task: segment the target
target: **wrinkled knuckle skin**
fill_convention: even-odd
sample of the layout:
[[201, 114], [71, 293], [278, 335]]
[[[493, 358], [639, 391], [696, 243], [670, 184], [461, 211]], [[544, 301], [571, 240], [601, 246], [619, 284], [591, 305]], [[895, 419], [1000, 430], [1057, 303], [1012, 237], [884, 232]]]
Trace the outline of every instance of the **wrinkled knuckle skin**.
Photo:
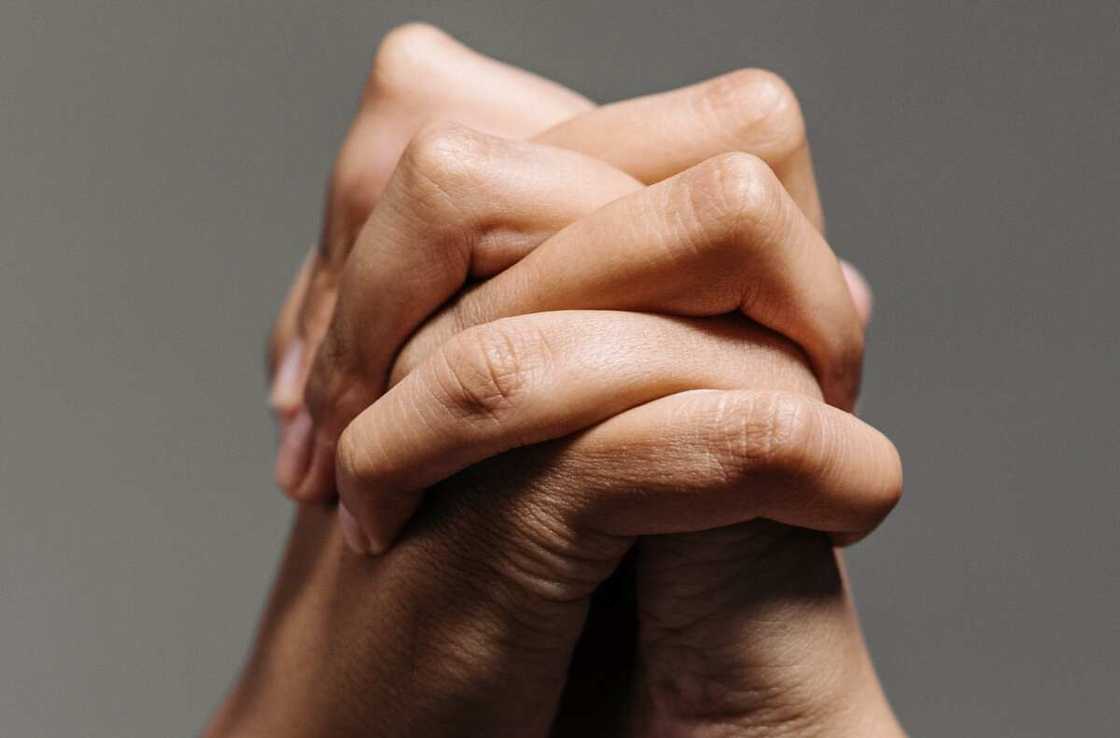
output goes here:
[[797, 471], [802, 448], [810, 434], [813, 415], [805, 403], [792, 394], [779, 392], [762, 392], [726, 400], [717, 412], [715, 425], [717, 440], [714, 448], [721, 449], [725, 458], [724, 466], [735, 470], [741, 475], [770, 471], [777, 472]]
[[401, 170], [409, 176], [411, 184], [429, 182], [443, 190], [453, 190], [477, 177], [487, 153], [488, 140], [486, 136], [458, 123], [441, 121], [426, 125], [412, 139], [404, 152], [400, 165]]
[[772, 163], [782, 162], [806, 144], [806, 129], [800, 105], [794, 92], [788, 83], [774, 72], [762, 69], [743, 69], [719, 77], [708, 83], [702, 94], [703, 104], [720, 127], [728, 132], [732, 143], [747, 141], [752, 142], [752, 150]]
[[457, 411], [467, 418], [480, 418], [499, 422], [511, 411], [525, 391], [529, 380], [529, 370], [525, 360], [527, 348], [518, 334], [499, 323], [493, 323], [467, 330], [451, 341], [443, 351], [443, 364], [445, 371], [443, 394]]
[[566, 603], [584, 600], [609, 575], [620, 556], [612, 542], [597, 541], [578, 534], [563, 519], [562, 515], [546, 507], [522, 504], [513, 513], [515, 524], [512, 529], [516, 538], [501, 548], [502, 554], [495, 558], [495, 564], [508, 579], [524, 591], [545, 602]]
[[501, 582], [503, 593], [512, 597], [520, 612], [534, 614], [554, 612], [554, 606], [583, 602], [615, 569], [620, 559], [632, 545], [632, 540], [586, 530], [573, 523], [574, 502], [564, 492], [572, 488], [572, 479], [550, 479], [542, 471], [551, 464], [551, 454], [542, 447], [532, 447], [518, 458], [507, 456], [494, 457], [469, 468], [440, 485], [449, 485], [446, 494], [441, 490], [429, 496], [453, 542], [461, 535], [471, 544], [461, 548], [461, 560], [490, 574], [485, 578]]
[[736, 242], [744, 233], [761, 233], [780, 227], [783, 201], [781, 185], [768, 165], [759, 156], [743, 153], [728, 153], [709, 159], [695, 170], [688, 183], [692, 208], [703, 230], [708, 234], [711, 244], [720, 247]]

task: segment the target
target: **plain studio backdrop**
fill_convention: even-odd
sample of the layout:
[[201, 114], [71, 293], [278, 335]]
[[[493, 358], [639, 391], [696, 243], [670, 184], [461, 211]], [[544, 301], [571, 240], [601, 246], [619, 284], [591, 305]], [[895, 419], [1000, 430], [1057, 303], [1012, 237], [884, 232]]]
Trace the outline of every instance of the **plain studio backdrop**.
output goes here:
[[834, 248], [864, 270], [877, 293], [862, 413], [900, 445], [907, 469], [906, 499], [880, 532], [849, 552], [857, 598], [880, 674], [902, 720], [914, 735], [1039, 736], [1115, 734], [1120, 662], [1120, 505], [1117, 378], [1120, 257], [1120, 7], [1114, 2], [471, 2], [71, 0], [3, 0], [0, 9], [0, 734], [7, 736], [190, 735], [200, 727], [233, 677], [246, 651], [291, 515], [270, 481], [275, 436], [265, 409], [262, 355], [266, 330], [305, 247], [317, 236], [322, 187], [379, 36], [401, 21], [429, 19], [478, 49], [559, 80], [603, 101], [674, 87], [741, 66], [767, 66], [784, 75], [801, 94]]

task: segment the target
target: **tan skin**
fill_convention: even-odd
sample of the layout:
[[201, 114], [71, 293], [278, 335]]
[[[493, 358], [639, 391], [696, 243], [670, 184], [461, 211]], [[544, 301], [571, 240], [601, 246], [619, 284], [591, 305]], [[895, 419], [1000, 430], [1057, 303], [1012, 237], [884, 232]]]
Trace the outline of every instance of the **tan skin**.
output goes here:
[[[330, 278], [323, 255], [298, 283], [280, 321], [278, 345], [289, 343], [297, 323], [308, 346], [331, 335], [313, 371], [354, 378], [353, 367], [376, 370], [357, 377], [363, 399], [380, 374], [392, 390], [375, 403], [346, 412], [338, 475], [348, 507], [361, 511], [348, 523], [351, 547], [368, 548], [378, 520], [397, 507], [401, 518], [380, 533], [384, 549], [418, 502], [412, 491], [436, 485], [401, 540], [382, 557], [355, 556], [344, 551], [338, 518], [330, 507], [303, 507], [254, 658], [211, 730], [213, 734], [546, 735], [553, 723], [571, 656], [596, 587], [613, 572], [641, 535], [675, 533], [641, 540], [636, 561], [640, 622], [638, 660], [624, 699], [592, 722], [613, 735], [715, 735], [748, 734], [899, 735], [873, 674], [832, 548], [824, 537], [754, 519], [764, 516], [854, 537], [874, 526], [898, 496], [898, 460], [885, 438], [824, 402], [817, 381], [829, 355], [827, 342], [813, 373], [796, 345], [741, 318], [680, 318], [616, 311], [623, 308], [715, 316], [734, 308], [722, 288], [703, 293], [723, 273], [770, 262], [740, 261], [768, 233], [794, 234], [819, 266], [776, 266], [768, 273], [776, 308], [806, 279], [832, 295], [845, 278], [812, 227], [804, 171], [780, 161], [772, 169], [787, 176], [773, 185], [755, 160], [732, 157], [656, 190], [645, 190], [612, 168], [561, 156], [562, 162], [531, 167], [520, 182], [541, 171], [596, 182], [585, 202], [566, 202], [546, 186], [547, 217], [489, 231], [477, 224], [500, 222], [500, 197], [443, 214], [452, 229], [475, 223], [464, 272], [436, 259], [439, 285], [502, 272], [413, 335], [363, 335], [364, 339], [408, 340], [401, 352], [378, 348], [394, 367], [346, 354], [361, 342], [344, 339], [378, 290], [367, 289], [374, 270], [353, 257]], [[763, 188], [774, 209], [732, 209], [752, 222], [746, 232], [700, 220], [679, 270], [699, 275], [684, 295], [652, 288], [638, 304], [615, 304], [629, 296], [597, 278], [614, 265], [625, 282], [636, 274], [658, 283], [647, 251], [619, 252], [617, 259], [595, 265], [602, 248], [590, 248], [566, 281], [554, 278], [566, 261], [545, 259], [549, 253], [591, 242], [598, 233], [608, 247], [642, 226], [650, 197], [694, 198], [700, 187], [730, 179], [737, 184], [720, 195]], [[465, 187], [449, 200], [463, 203], [472, 191], [523, 193], [502, 144], [466, 131], [437, 128], [411, 150], [412, 181]], [[424, 198], [391, 199], [392, 181], [355, 244], [343, 249], [379, 262], [387, 243], [402, 243], [401, 259], [424, 258], [415, 225], [441, 221], [400, 207]], [[440, 172], [430, 151], [479, 145], [490, 154], [467, 172]], [[812, 326], [812, 310], [785, 315], [763, 310], [773, 329]], [[614, 148], [651, 171], [630, 173], [653, 181], [688, 159], [664, 164]], [[406, 29], [408, 44], [436, 43], [426, 59], [437, 58], [448, 42], [428, 29]], [[292, 485], [320, 496], [312, 451]], [[602, 197], [629, 188], [629, 205], [597, 210], [596, 189]], [[868, 304], [857, 283], [848, 307], [857, 322]], [[289, 424], [297, 414], [283, 400], [299, 394], [281, 385], [275, 395]], [[560, 725], [573, 725], [579, 702], [567, 700]], [[655, 222], [671, 246], [681, 234]], [[336, 185], [328, 212], [353, 212], [334, 203], [341, 198]]]

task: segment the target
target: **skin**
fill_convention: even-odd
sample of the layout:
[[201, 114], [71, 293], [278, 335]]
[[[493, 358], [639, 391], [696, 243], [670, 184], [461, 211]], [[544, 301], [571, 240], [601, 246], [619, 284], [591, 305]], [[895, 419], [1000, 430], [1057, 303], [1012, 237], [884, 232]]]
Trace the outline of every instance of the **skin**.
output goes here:
[[[626, 297], [610, 286], [636, 278], [659, 283], [644, 250], [618, 254], [617, 280], [595, 283], [603, 269], [577, 269], [553, 294], [523, 288], [566, 267], [565, 259], [545, 260], [551, 239], [597, 214], [595, 199], [629, 188], [636, 204], [592, 225], [574, 245], [600, 232], [609, 246], [637, 224], [652, 190], [585, 158], [564, 160], [592, 186], [586, 203], [536, 197], [557, 206], [544, 221], [484, 233], [466, 251], [465, 267], [436, 273], [453, 295], [465, 277], [497, 273], [533, 250], [537, 264], [522, 283], [508, 277], [484, 301], [481, 287], [406, 343], [393, 370], [374, 371], [394, 390], [359, 415], [340, 453], [343, 489], [414, 491], [446, 477], [400, 544], [378, 559], [343, 555], [333, 514], [309, 508], [300, 513], [289, 558], [247, 677], [216, 721], [215, 734], [249, 731], [276, 704], [270, 736], [297, 719], [336, 735], [368, 728], [404, 704], [431, 704], [432, 695], [452, 696], [390, 727], [408, 735], [546, 734], [594, 589], [612, 573], [641, 534], [699, 532], [642, 539], [636, 569], [641, 616], [638, 660], [625, 701], [595, 723], [616, 720], [641, 735], [722, 735], [731, 730], [867, 735], [897, 732], [867, 660], [834, 553], [822, 537], [751, 519], [764, 514], [833, 531], [866, 531], [898, 498], [897, 458], [885, 439], [850, 416], [823, 403], [816, 379], [796, 345], [742, 320], [697, 320], [609, 312], [602, 307], [667, 310], [703, 315], [727, 312], [724, 289], [697, 296], [713, 277], [737, 265], [759, 243], [758, 232], [700, 228], [702, 261], [669, 264], [701, 275], [684, 296], [652, 289], [641, 304], [577, 304], [595, 296]], [[811, 202], [793, 157], [763, 171], [753, 159], [733, 158], [705, 182], [745, 176], [748, 191], [772, 171], [787, 175], [765, 191], [782, 206], [764, 212], [773, 220], [792, 221], [816, 267], [789, 280], [787, 290], [812, 277], [837, 296], [844, 277], [814, 229]], [[281, 320], [280, 344], [287, 326], [312, 325], [330, 302], [333, 325], [343, 324], [346, 295], [368, 295], [368, 268], [326, 279], [321, 254], [304, 269]], [[510, 398], [484, 382], [503, 346], [520, 339], [525, 349], [551, 346], [568, 358], [563, 371]], [[401, 687], [398, 675], [453, 658], [465, 645], [472, 656]], [[650, 157], [633, 156], [643, 181], [655, 181], [681, 163], [649, 165]], [[325, 354], [346, 367], [346, 347], [400, 340], [374, 332]], [[430, 614], [448, 606], [477, 615], [467, 623], [432, 623]], [[281, 374], [276, 403], [289, 424], [300, 421], [283, 400], [293, 394]], [[513, 375], [535, 377], [532, 352], [517, 351]], [[540, 308], [599, 307], [597, 311], [518, 318]], [[314, 687], [291, 677], [291, 665], [314, 664]], [[410, 446], [391, 446], [434, 427], [449, 431]], [[429, 258], [396, 233], [401, 259]], [[422, 644], [402, 637], [421, 616], [427, 624]], [[512, 439], [553, 440], [501, 456]], [[510, 181], [468, 174], [463, 184], [490, 187]], [[373, 217], [365, 230], [383, 236], [394, 219]], [[768, 272], [767, 287], [781, 286], [789, 265]], [[604, 124], [639, 120], [616, 107]], [[736, 204], [734, 221], [765, 218]], [[847, 304], [857, 326], [866, 295]], [[459, 459], [431, 477], [435, 457]], [[370, 466], [368, 448], [394, 448]], [[456, 334], [445, 326], [470, 324], [469, 315], [480, 328]], [[560, 714], [564, 726], [577, 711], [567, 699]], [[461, 380], [476, 375], [484, 380], [482, 392]], [[423, 415], [437, 424], [409, 426], [406, 421]], [[398, 223], [423, 222], [397, 208]], [[435, 143], [456, 147], [443, 128]], [[396, 436], [370, 437], [393, 424]], [[278, 699], [275, 672], [287, 675]], [[308, 371], [288, 371], [290, 386]], [[782, 624], [797, 621], [796, 638]]]
[[[566, 435], [641, 403], [689, 387], [688, 381], [644, 386], [632, 369], [646, 367], [645, 356], [613, 367], [593, 366], [530, 384], [533, 354], [550, 345], [555, 351], [598, 350], [591, 332], [572, 323], [564, 336], [551, 336], [552, 313], [564, 310], [629, 310], [709, 317], [734, 312], [765, 316], [771, 327], [806, 336], [850, 336], [848, 341], [834, 341], [836, 354], [861, 350], [862, 326], [837, 260], [764, 163], [746, 154], [728, 154], [708, 160], [681, 174], [613, 201], [547, 239], [520, 262], [473, 290], [429, 320], [401, 351], [398, 365], [412, 366], [422, 355], [434, 357], [351, 422], [337, 455], [345, 475], [337, 481], [343, 504], [369, 540], [366, 550], [384, 551], [416, 506], [425, 487], [493, 453]], [[392, 308], [405, 298], [388, 285], [396, 251], [414, 255], [439, 240], [425, 237], [428, 228], [382, 229], [384, 211], [409, 224], [431, 223], [426, 196], [410, 187], [401, 195], [391, 186], [356, 246], [343, 279], [343, 296], [311, 383], [310, 403], [320, 418], [324, 404], [339, 407], [351, 402], [354, 368], [381, 376], [380, 358], [394, 355], [393, 325], [411, 326]], [[509, 171], [540, 172], [543, 162], [530, 156], [489, 155], [505, 143], [458, 129], [423, 135], [397, 168], [403, 179], [422, 182], [459, 211], [492, 202], [481, 182], [507, 177]], [[471, 256], [464, 247], [458, 254], [440, 250], [426, 259], [434, 266], [412, 270], [420, 283], [438, 283], [430, 274], [453, 264], [451, 284], [467, 276]], [[377, 467], [386, 464], [371, 451], [386, 457], [401, 456], [427, 468], [426, 475], [408, 479], [379, 476]], [[855, 521], [797, 520], [784, 511], [767, 511], [788, 522], [854, 532], [868, 530]], [[409, 436], [407, 449], [390, 430], [417, 412], [426, 418], [426, 434]], [[460, 427], [473, 451], [460, 457], [448, 453]], [[470, 433], [478, 416], [491, 418], [496, 434]], [[366, 416], [387, 405], [392, 421]], [[828, 422], [849, 423], [853, 417], [837, 410]], [[548, 312], [535, 322], [502, 319]], [[514, 404], [510, 396], [524, 385], [531, 391]], [[480, 155], [464, 178], [460, 163]], [[450, 387], [433, 398], [426, 384]], [[569, 411], [559, 419], [546, 401]], [[484, 330], [457, 332], [474, 324], [489, 326]], [[412, 279], [397, 279], [406, 295]], [[328, 361], [328, 381], [316, 376]], [[864, 458], [848, 453], [840, 458], [856, 463]], [[433, 401], [447, 406], [443, 413], [429, 408]], [[389, 267], [376, 267], [387, 251]], [[860, 434], [863, 426], [851, 424], [851, 433]], [[543, 369], [547, 357], [535, 361]]]
[[[752, 152], [769, 164], [810, 221], [820, 228], [822, 220], [800, 108], [789, 86], [765, 70], [742, 70], [685, 88], [598, 108], [571, 92], [478, 55], [429, 26], [407, 26], [388, 35], [378, 52], [355, 124], [344, 143], [331, 179], [320, 246], [302, 273], [278, 320], [270, 355], [282, 364], [272, 403], [280, 419], [285, 438], [277, 466], [277, 481], [295, 500], [330, 499], [337, 439], [347, 422], [384, 391], [384, 357], [375, 368], [332, 377], [338, 348], [319, 349], [330, 324], [341, 281], [359, 232], [389, 180], [398, 155], [420, 129], [447, 120], [511, 138], [527, 137], [537, 128], [536, 141], [580, 152], [588, 151], [645, 183], [653, 183], [723, 152]], [[849, 330], [839, 347], [834, 374], [843, 405], [858, 386], [858, 338]], [[433, 306], [452, 292], [422, 284], [408, 294], [409, 305]], [[522, 233], [505, 247], [512, 255], [536, 244], [541, 234]], [[527, 124], [511, 112], [524, 108], [525, 98], [549, 102], [532, 108], [539, 114]], [[584, 206], [601, 205], [624, 191], [617, 182], [596, 199], [584, 198]], [[311, 372], [310, 415], [302, 415], [304, 386]], [[547, 119], [554, 125], [546, 131], [537, 129]], [[406, 269], [387, 271], [399, 279]], [[602, 165], [591, 181], [601, 182]]]

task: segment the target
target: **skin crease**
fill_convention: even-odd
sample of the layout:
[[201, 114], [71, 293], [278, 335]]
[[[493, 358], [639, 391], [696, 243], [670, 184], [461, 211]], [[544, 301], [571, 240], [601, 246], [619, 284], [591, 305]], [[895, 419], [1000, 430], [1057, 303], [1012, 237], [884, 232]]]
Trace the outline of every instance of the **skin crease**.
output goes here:
[[[599, 729], [611, 719], [630, 723], [635, 735], [720, 735], [755, 725], [806, 735], [830, 734], [874, 735], [872, 723], [885, 735], [897, 730], [873, 678], [832, 549], [821, 536], [763, 523], [749, 523], [713, 531], [642, 539], [636, 576], [642, 609], [638, 667], [625, 708], [606, 714], [569, 693], [560, 725], [578, 725], [578, 714], [594, 714]], [[395, 602], [428, 603], [464, 602], [478, 595], [442, 578], [417, 591], [416, 579], [431, 576], [425, 566], [464, 557], [439, 558], [456, 538], [437, 522], [442, 518], [458, 520], [451, 530], [493, 536], [495, 522], [464, 511], [467, 500], [527, 496], [560, 497], [586, 469], [554, 467], [533, 477], [534, 458], [547, 458], [553, 443], [478, 466], [441, 487], [453, 491], [426, 505], [405, 541], [382, 559], [356, 562], [342, 553], [332, 513], [303, 509], [256, 654], [240, 687], [215, 724], [215, 736], [231, 725], [247, 726], [246, 716], [273, 702], [271, 672], [285, 672], [285, 665], [314, 663], [322, 679], [311, 700], [297, 684], [280, 704], [321, 708], [301, 714], [333, 715], [333, 730], [362, 721], [402, 703], [388, 697], [377, 703], [377, 686], [395, 681], [396, 670], [371, 673], [362, 662], [360, 645], [400, 641], [399, 628], [371, 634], [368, 620], [400, 606], [360, 594], [371, 590], [403, 593]], [[534, 644], [548, 658], [505, 657], [487, 638], [495, 630], [531, 641], [521, 622], [492, 624], [447, 638], [486, 655], [463, 668], [485, 669], [488, 660], [514, 663], [533, 693], [510, 701], [496, 721], [518, 715], [512, 704], [541, 706], [541, 694], [558, 695], [557, 673], [562, 676], [588, 606], [589, 591], [564, 603], [522, 605], [554, 625], [546, 645]], [[507, 685], [496, 677], [475, 695], [482, 720], [498, 709], [484, 704]], [[808, 395], [819, 393], [796, 349], [786, 349], [793, 357], [783, 375], [807, 377]], [[299, 304], [314, 282], [305, 268], [288, 304]], [[589, 580], [604, 579], [624, 552], [613, 552]], [[459, 574], [464, 581], [481, 584], [478, 572], [491, 567], [474, 563]], [[518, 734], [533, 735], [533, 717], [525, 714], [517, 725]], [[299, 314], [286, 305], [280, 323], [291, 325]], [[415, 688], [438, 695], [439, 678]], [[356, 705], [345, 698], [356, 690], [370, 697]], [[489, 613], [518, 609], [503, 601], [500, 607], [480, 607]], [[493, 586], [502, 591], [509, 576], [499, 576]], [[787, 668], [773, 670], [774, 653]], [[845, 679], [819, 677], [844, 671]], [[788, 623], [796, 620], [799, 629], [790, 634]], [[433, 731], [400, 734], [461, 734]], [[337, 658], [318, 660], [325, 650]], [[407, 629], [407, 617], [395, 623]]]

